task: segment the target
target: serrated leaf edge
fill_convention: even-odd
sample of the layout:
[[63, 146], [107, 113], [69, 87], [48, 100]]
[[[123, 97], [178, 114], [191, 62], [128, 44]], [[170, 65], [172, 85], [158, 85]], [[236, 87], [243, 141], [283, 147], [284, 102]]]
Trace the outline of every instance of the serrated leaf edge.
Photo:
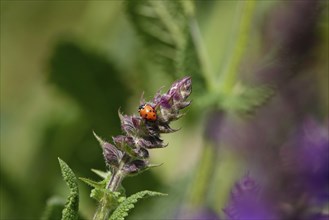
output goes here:
[[157, 192], [145, 190], [143, 191], [141, 191], [132, 195], [127, 198], [122, 202], [120, 204], [115, 210], [110, 217], [109, 220], [124, 220], [125, 217], [128, 216], [128, 212], [136, 206], [133, 205], [139, 201], [139, 200], [147, 197], [156, 196], [165, 196], [168, 194], [165, 194]]
[[62, 212], [62, 220], [67, 220], [67, 219], [71, 220], [76, 219], [78, 218], [79, 202], [79, 191], [78, 186], [77, 179], [74, 173], [71, 169], [63, 160], [58, 157], [58, 160], [60, 165], [61, 171], [63, 178], [70, 190], [70, 193], [68, 197], [64, 208]]

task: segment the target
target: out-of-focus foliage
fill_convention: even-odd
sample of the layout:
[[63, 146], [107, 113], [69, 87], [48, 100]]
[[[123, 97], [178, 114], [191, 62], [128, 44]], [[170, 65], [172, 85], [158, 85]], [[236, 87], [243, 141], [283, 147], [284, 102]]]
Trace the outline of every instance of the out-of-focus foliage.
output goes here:
[[223, 109], [230, 112], [236, 112], [242, 114], [255, 113], [253, 112], [257, 110], [257, 107], [263, 106], [270, 98], [274, 96], [275, 90], [270, 86], [266, 86], [266, 85], [251, 87], [253, 86], [244, 86], [240, 84], [237, 84], [233, 90], [231, 95], [227, 96], [223, 102], [222, 105]]
[[64, 209], [65, 204], [65, 200], [62, 198], [55, 197], [51, 197], [47, 202], [47, 204], [44, 213], [43, 213], [41, 218], [42, 220], [59, 219], [61, 218], [63, 209]]
[[[307, 212], [308, 208], [320, 209], [321, 198], [314, 204], [300, 195], [320, 195], [318, 183], [325, 184], [320, 177], [309, 171], [294, 176], [290, 173], [305, 167], [296, 165], [287, 171], [280, 161], [294, 161], [293, 156], [302, 151], [302, 158], [306, 157], [310, 164], [317, 160], [309, 157], [304, 152], [321, 152], [327, 149], [307, 135], [294, 141], [293, 134], [302, 129], [305, 119], [310, 116], [316, 119], [318, 127], [325, 128], [328, 123], [328, 46], [328, 1], [305, 0], [301, 1], [258, 1], [253, 7], [245, 7], [252, 1], [192, 1], [193, 7], [184, 1], [1, 1], [1, 82], [1, 158], [0, 219], [37, 219], [58, 213], [63, 204], [61, 200], [47, 200], [57, 194], [64, 198], [70, 193], [61, 177], [57, 157], [63, 158], [77, 175], [97, 180], [98, 176], [90, 171], [91, 167], [105, 171], [102, 150], [92, 135], [92, 131], [109, 140], [111, 136], [120, 134], [120, 122], [117, 113], [118, 109], [128, 114], [137, 114], [140, 95], [144, 90], [147, 101], [160, 87], [170, 84], [177, 75], [191, 75], [193, 82], [192, 105], [186, 116], [172, 127], [181, 129], [179, 134], [164, 136], [164, 141], [169, 143], [169, 148], [150, 151], [151, 162], [165, 164], [139, 175], [123, 181], [127, 196], [146, 189], [168, 193], [167, 197], [142, 201], [131, 213], [127, 219], [182, 218], [204, 218], [210, 213], [225, 218], [222, 210], [228, 202], [232, 186], [248, 169], [264, 187], [264, 191], [285, 213], [285, 218], [296, 219], [323, 214]], [[92, 218], [96, 205], [94, 200], [90, 198], [90, 187], [79, 183], [81, 216], [86, 219]], [[232, 68], [235, 77], [224, 77]], [[294, 144], [304, 140], [301, 148], [295, 148]], [[310, 176], [322, 181], [308, 181]], [[249, 118], [242, 117], [251, 111]], [[285, 155], [285, 147], [290, 154]]]
[[176, 78], [184, 76], [188, 73], [195, 81], [194, 88], [197, 93], [202, 93], [205, 89], [206, 84], [205, 78], [201, 73], [203, 64], [197, 57], [197, 52], [198, 46], [195, 37], [192, 33], [198, 31], [195, 22], [194, 2], [189, 0], [183, 1], [154, 1], [150, 0], [134, 1], [127, 0], [125, 3], [128, 14], [131, 21], [136, 29], [149, 53], [149, 57], [160, 64], [167, 74], [172, 74]]
[[[129, 95], [128, 89], [123, 82], [119, 79], [120, 73], [115, 67], [114, 65], [101, 56], [84, 50], [76, 44], [63, 42], [58, 44], [51, 59], [49, 80], [75, 100], [81, 107], [95, 130], [102, 129], [102, 132], [118, 132], [119, 128], [112, 126], [106, 126], [107, 128], [103, 130], [100, 124], [118, 124], [119, 122], [118, 117], [114, 117], [117, 113], [117, 108], [113, 103], [119, 104], [119, 106], [125, 107], [124, 101]], [[111, 80], [107, 80], [109, 75], [111, 76]]]

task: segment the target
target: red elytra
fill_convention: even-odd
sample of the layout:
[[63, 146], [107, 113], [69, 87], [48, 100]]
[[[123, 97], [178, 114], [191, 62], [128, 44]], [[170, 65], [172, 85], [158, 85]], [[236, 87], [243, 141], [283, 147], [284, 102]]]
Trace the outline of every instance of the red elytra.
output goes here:
[[138, 111], [139, 111], [141, 117], [147, 120], [152, 121], [156, 121], [157, 117], [155, 109], [150, 105], [149, 104], [145, 104], [140, 106]]

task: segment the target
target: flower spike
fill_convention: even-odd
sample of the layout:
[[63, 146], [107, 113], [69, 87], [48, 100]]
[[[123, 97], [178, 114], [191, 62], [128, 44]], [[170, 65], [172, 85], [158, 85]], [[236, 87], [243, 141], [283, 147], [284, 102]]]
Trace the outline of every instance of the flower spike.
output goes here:
[[[190, 105], [191, 101], [187, 100], [192, 90], [191, 86], [192, 82], [190, 77], [185, 77], [174, 82], [167, 92], [168, 93], [161, 94], [161, 89], [159, 89], [153, 99], [148, 102], [144, 100], [144, 91], [141, 96], [140, 103], [142, 105], [149, 105], [148, 108], [155, 117], [150, 120], [150, 118], [133, 115], [124, 115], [119, 108], [118, 113], [121, 123], [121, 130], [125, 134], [112, 137], [113, 143], [114, 145], [104, 141], [94, 133], [95, 137], [100, 143], [102, 147], [105, 160], [107, 165], [114, 171], [113, 177], [114, 179], [118, 172], [121, 175], [129, 175], [136, 174], [154, 166], [155, 165], [149, 165], [148, 159], [149, 155], [148, 149], [159, 148], [163, 148], [167, 146], [160, 137], [160, 133], [170, 133], [178, 131], [180, 129], [174, 129], [170, 127], [170, 122], [178, 119], [185, 114], [179, 112]], [[151, 113], [144, 110], [146, 114]]]

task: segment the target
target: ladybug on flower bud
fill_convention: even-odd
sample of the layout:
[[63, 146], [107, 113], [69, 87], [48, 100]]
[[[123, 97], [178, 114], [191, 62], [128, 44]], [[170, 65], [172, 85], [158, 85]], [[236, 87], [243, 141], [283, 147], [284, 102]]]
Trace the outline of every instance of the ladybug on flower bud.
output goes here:
[[157, 117], [155, 109], [150, 105], [148, 104], [144, 104], [140, 106], [138, 112], [139, 112], [141, 117], [149, 121], [156, 121]]

